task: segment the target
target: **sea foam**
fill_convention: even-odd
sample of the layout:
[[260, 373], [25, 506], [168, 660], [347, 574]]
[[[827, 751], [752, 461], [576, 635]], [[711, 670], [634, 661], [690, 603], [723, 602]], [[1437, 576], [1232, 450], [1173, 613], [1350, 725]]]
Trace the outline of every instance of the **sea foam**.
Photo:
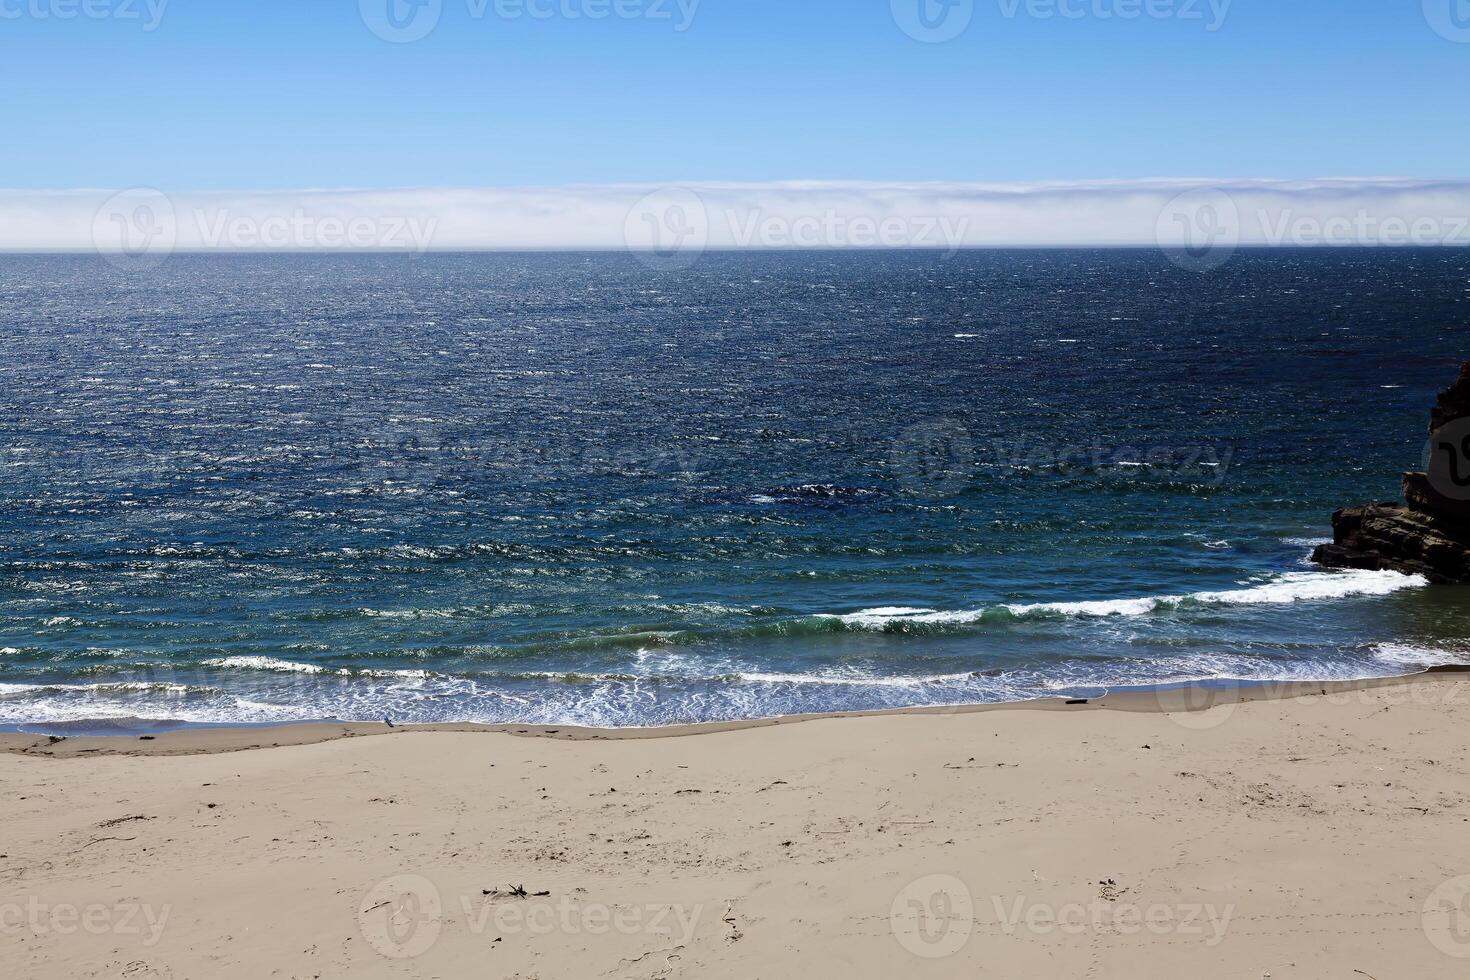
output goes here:
[[1398, 666], [1417, 668], [1427, 668], [1465, 663], [1470, 662], [1470, 652], [1458, 652], [1437, 647], [1397, 642], [1376, 644], [1373, 648], [1373, 654], [1379, 660]]
[[325, 669], [317, 665], [299, 663], [263, 656], [237, 656], [204, 661], [206, 666], [224, 669], [254, 670], [311, 674], [321, 674]]
[[1014, 617], [1054, 616], [1096, 618], [1140, 616], [1195, 605], [1274, 605], [1365, 596], [1378, 596], [1429, 585], [1425, 577], [1394, 572], [1365, 570], [1341, 572], [1298, 572], [1282, 574], [1266, 582], [1232, 590], [1199, 592], [1190, 594], [1083, 601], [1013, 604], [967, 611], [944, 611], [911, 607], [882, 607], [846, 614], [823, 614], [820, 618], [837, 620], [853, 628], [880, 629], [903, 623], [946, 625], [976, 623], [995, 616], [1000, 609]]

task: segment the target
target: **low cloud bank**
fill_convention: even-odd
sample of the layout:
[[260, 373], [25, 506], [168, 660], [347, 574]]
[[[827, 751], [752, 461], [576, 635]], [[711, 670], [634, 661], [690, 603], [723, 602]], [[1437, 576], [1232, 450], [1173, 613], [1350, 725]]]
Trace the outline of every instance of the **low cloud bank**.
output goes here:
[[1470, 245], [1470, 181], [1378, 178], [1302, 180], [1162, 180], [1027, 184], [835, 182], [715, 183], [498, 188], [429, 188], [175, 193], [151, 188], [46, 191], [0, 190], [0, 251], [92, 251], [138, 255], [199, 250], [385, 249], [418, 251], [472, 249], [634, 249], [668, 261], [712, 248], [836, 248], [1120, 245], [1185, 249], [1193, 256], [1241, 245]]

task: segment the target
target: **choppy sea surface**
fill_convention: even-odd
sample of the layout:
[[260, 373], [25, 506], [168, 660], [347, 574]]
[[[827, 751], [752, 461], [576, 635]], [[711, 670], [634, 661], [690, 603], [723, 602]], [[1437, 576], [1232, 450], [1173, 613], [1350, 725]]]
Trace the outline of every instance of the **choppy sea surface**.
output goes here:
[[1422, 462], [1428, 406], [1470, 348], [1470, 254], [1462, 250], [1246, 250], [1212, 273], [1189, 272], [1146, 250], [705, 254], [689, 271], [656, 271], [622, 254], [176, 256], [154, 271], [122, 271], [93, 256], [0, 256], [0, 725], [143, 718], [208, 723], [327, 718], [646, 725], [820, 711], [1011, 700], [1204, 678], [1358, 678], [1470, 657], [1470, 593], [1391, 573], [1319, 571], [1305, 561], [1339, 505], [1396, 497], [1399, 473]]

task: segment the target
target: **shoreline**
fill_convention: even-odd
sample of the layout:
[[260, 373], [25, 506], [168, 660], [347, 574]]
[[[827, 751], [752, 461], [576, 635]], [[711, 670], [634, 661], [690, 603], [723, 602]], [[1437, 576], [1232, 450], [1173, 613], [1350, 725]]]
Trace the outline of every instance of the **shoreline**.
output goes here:
[[[49, 732], [45, 723], [21, 726], [43, 731], [0, 731], [0, 754], [69, 758], [108, 756], [174, 756], [205, 755], [317, 744], [339, 740], [413, 733], [495, 734], [566, 741], [630, 741], [685, 738], [844, 719], [950, 716], [1019, 711], [1049, 712], [1112, 711], [1152, 714], [1200, 714], [1221, 706], [1328, 696], [1438, 683], [1470, 673], [1470, 665], [1446, 664], [1407, 674], [1347, 680], [1244, 680], [1224, 678], [1124, 688], [1091, 698], [1060, 696], [1019, 701], [961, 705], [923, 706], [844, 712], [827, 712], [650, 727], [596, 728], [572, 725], [446, 723], [389, 726], [379, 722], [346, 722], [328, 719], [254, 724], [211, 724], [142, 719], [105, 719], [57, 723]], [[166, 727], [104, 733], [63, 734], [63, 727], [125, 723]]]

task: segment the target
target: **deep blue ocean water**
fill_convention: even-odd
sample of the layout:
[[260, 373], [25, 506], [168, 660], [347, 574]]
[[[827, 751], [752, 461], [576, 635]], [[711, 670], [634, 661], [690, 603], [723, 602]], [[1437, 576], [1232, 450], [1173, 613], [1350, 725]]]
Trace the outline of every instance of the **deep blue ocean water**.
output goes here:
[[1399, 473], [1422, 464], [1428, 407], [1470, 350], [1470, 253], [1460, 250], [1246, 250], [1214, 273], [1188, 272], [1145, 250], [705, 254], [690, 271], [654, 272], [626, 254], [174, 256], [159, 270], [125, 273], [92, 256], [0, 257], [0, 725], [119, 717], [218, 722], [329, 718], [655, 724], [811, 711], [1006, 700], [1196, 678], [1357, 678], [1460, 657], [1470, 644], [1470, 594], [1386, 573], [1328, 573], [1304, 562], [1340, 505], [1397, 497]]

